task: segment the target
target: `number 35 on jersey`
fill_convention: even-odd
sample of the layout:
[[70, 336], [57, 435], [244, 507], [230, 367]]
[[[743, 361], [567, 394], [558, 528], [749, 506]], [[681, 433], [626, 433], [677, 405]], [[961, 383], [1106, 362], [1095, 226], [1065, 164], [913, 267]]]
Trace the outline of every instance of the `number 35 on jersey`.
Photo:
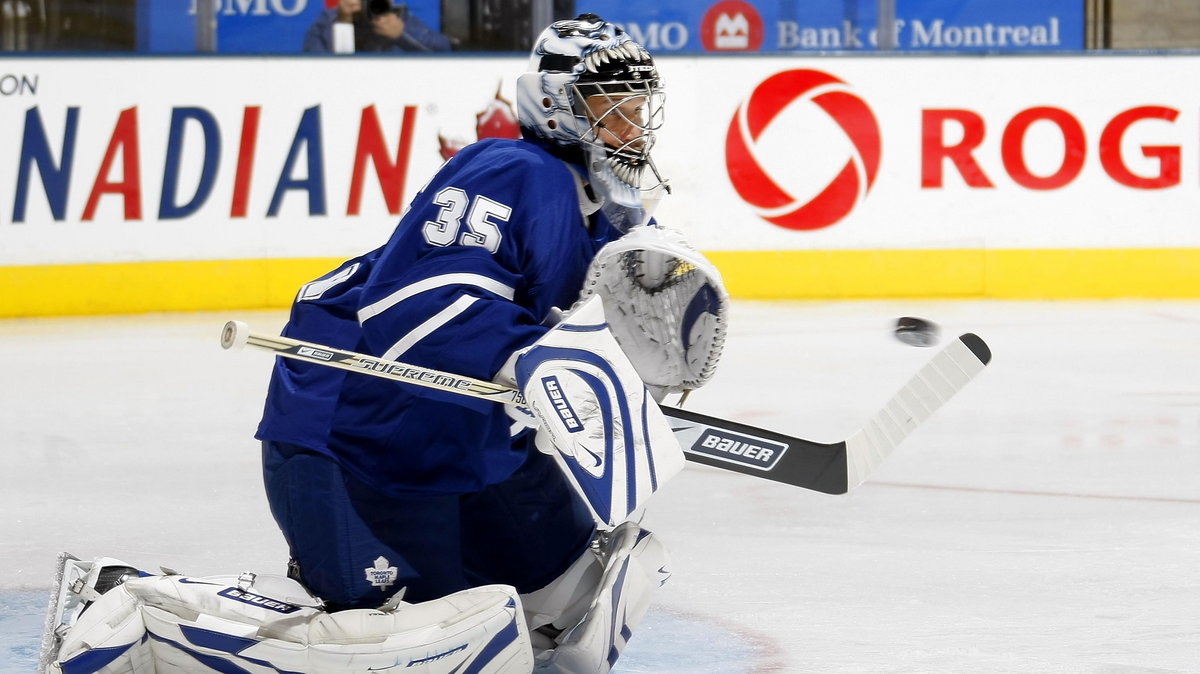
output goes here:
[[436, 219], [425, 222], [422, 229], [423, 236], [429, 244], [440, 247], [452, 245], [479, 246], [494, 254], [498, 249], [502, 236], [499, 224], [508, 221], [512, 211], [511, 207], [481, 195], [472, 197], [460, 188], [450, 186], [443, 189], [432, 198], [433, 203], [441, 207]]

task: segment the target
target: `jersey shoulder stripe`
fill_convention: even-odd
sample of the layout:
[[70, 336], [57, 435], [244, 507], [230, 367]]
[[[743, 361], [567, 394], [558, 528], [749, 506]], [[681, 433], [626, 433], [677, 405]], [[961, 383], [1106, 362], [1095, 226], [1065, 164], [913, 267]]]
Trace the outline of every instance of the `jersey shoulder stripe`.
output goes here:
[[451, 285], [469, 285], [486, 291], [508, 300], [514, 299], [515, 291], [512, 287], [487, 276], [470, 273], [451, 273], [425, 278], [406, 286], [371, 304], [360, 309], [357, 313], [360, 324], [384, 312], [403, 301], [423, 292]]

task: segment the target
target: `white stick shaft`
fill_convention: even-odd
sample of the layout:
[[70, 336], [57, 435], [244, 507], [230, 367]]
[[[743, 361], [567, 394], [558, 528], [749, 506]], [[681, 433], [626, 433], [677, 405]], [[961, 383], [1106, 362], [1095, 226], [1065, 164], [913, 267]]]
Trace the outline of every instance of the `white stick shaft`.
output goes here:
[[229, 349], [247, 345], [271, 351], [280, 356], [407, 383], [502, 403], [524, 405], [523, 394], [518, 390], [488, 381], [416, 366], [284, 337], [251, 332], [246, 324], [239, 321], [228, 321], [222, 330], [221, 341], [223, 348]]

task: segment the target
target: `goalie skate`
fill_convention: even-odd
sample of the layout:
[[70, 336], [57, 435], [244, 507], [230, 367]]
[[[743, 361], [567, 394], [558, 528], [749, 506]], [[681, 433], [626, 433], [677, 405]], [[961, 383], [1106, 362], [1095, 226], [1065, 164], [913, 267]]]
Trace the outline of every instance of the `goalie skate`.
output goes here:
[[124, 582], [127, 577], [136, 577], [142, 574], [138, 570], [116, 559], [103, 557], [88, 561], [83, 561], [64, 551], [58, 555], [54, 583], [50, 594], [39, 655], [38, 673], [47, 672], [50, 665], [56, 660], [65, 635], [76, 622], [85, 609], [102, 594], [109, 589]]

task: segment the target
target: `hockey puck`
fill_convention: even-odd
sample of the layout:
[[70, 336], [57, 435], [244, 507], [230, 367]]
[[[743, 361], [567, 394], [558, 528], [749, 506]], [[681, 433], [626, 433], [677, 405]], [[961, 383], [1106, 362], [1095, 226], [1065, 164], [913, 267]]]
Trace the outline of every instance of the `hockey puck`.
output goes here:
[[922, 347], [934, 346], [938, 340], [938, 326], [932, 322], [924, 319], [913, 317], [902, 317], [897, 319], [894, 334], [898, 340], [911, 346]]

